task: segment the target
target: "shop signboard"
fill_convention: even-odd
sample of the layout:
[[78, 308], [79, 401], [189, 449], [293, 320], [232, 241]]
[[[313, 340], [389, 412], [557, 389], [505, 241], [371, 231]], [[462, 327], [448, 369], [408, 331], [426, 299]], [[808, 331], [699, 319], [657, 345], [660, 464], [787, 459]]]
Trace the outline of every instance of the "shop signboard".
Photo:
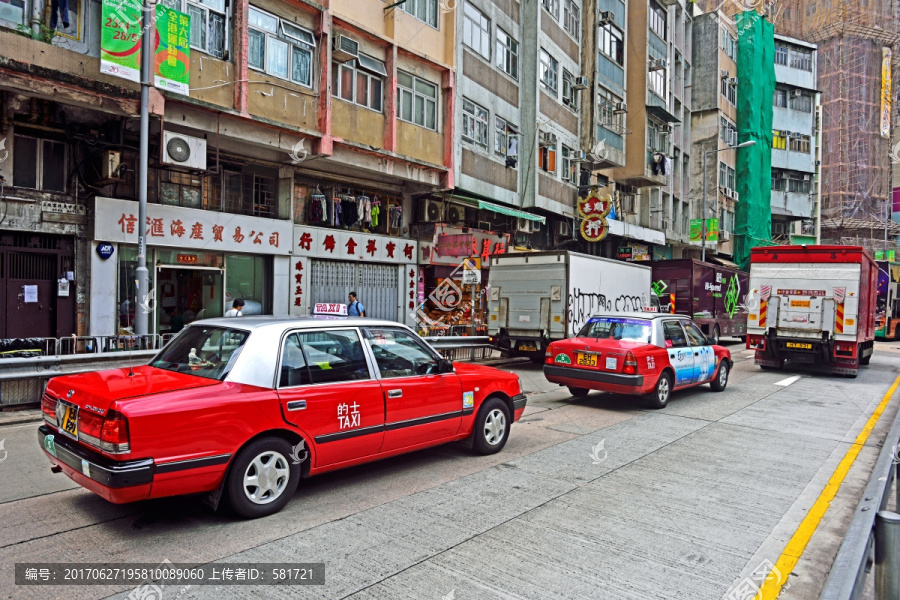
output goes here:
[[[695, 242], [700, 242], [701, 240], [703, 223], [701, 219], [692, 219], [690, 222], [690, 241]], [[718, 241], [719, 237], [718, 233], [719, 229], [718, 228], [719, 222], [717, 218], [712, 219], [706, 219], [707, 225], [706, 237], [707, 241]]]
[[420, 264], [443, 265], [458, 266], [462, 257], [473, 257], [480, 260], [482, 267], [487, 268], [489, 263], [488, 258], [493, 255], [506, 253], [509, 246], [509, 235], [479, 230], [470, 230], [466, 233], [462, 233], [462, 228], [442, 225], [437, 227], [432, 243], [426, 242], [420, 244]]
[[[276, 255], [289, 255], [292, 249], [292, 224], [287, 221], [203, 210], [153, 204], [149, 204], [147, 210], [146, 230], [147, 234], [146, 241], [149, 246], [172, 247], [182, 250], [202, 250], [216, 252], [237, 252]], [[138, 244], [138, 204], [133, 201], [97, 197], [95, 205], [95, 237], [96, 241]]]
[[361, 232], [298, 225], [293, 227], [293, 255], [336, 260], [366, 261], [394, 264], [415, 264], [418, 251], [417, 241], [408, 239]]

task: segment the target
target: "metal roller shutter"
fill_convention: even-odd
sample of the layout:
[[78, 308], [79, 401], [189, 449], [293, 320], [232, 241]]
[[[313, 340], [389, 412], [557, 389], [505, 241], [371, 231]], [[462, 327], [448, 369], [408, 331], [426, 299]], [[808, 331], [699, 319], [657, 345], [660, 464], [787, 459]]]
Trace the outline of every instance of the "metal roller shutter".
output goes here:
[[313, 260], [312, 264], [310, 288], [312, 303], [346, 303], [348, 293], [352, 291], [356, 292], [361, 303], [365, 306], [367, 316], [371, 318], [394, 320], [398, 319], [399, 275], [399, 267], [394, 265], [369, 264], [319, 260]]

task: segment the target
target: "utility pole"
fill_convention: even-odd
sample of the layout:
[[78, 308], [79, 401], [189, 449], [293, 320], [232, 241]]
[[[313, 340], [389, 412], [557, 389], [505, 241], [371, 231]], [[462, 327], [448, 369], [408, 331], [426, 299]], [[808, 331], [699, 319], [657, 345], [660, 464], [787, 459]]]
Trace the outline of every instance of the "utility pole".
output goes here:
[[142, 336], [148, 334], [149, 310], [155, 310], [155, 303], [151, 301], [148, 290], [149, 280], [146, 257], [146, 233], [149, 144], [149, 94], [152, 74], [151, 67], [151, 42], [152, 24], [151, 5], [149, 0], [142, 0], [141, 76], [140, 127], [140, 148], [138, 178], [139, 213], [138, 220], [138, 263], [136, 271], [137, 291], [134, 326], [136, 335]]

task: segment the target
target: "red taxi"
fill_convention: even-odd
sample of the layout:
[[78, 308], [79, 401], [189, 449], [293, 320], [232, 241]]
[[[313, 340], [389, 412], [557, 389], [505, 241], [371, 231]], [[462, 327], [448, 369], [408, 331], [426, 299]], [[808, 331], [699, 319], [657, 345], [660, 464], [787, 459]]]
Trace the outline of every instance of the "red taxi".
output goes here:
[[276, 513], [290, 500], [301, 478], [453, 441], [469, 440], [476, 453], [489, 454], [500, 451], [508, 440], [511, 424], [522, 416], [526, 402], [517, 376], [493, 368], [445, 360], [412, 331], [398, 323], [368, 319], [329, 320], [245, 317], [237, 319], [213, 319], [192, 323], [144, 366], [51, 378], [42, 397], [43, 423], [37, 437], [55, 472], [63, 472], [75, 482], [110, 501], [120, 503], [184, 494], [209, 494], [207, 501], [215, 508], [223, 497], [241, 517], [253, 518]]
[[543, 371], [548, 380], [568, 387], [573, 396], [585, 396], [591, 389], [633, 395], [645, 395], [650, 407], [662, 408], [667, 404], [672, 391], [707, 383], [717, 392], [725, 389], [733, 363], [728, 349], [711, 343], [689, 318], [673, 314], [639, 313], [593, 316], [576, 337], [552, 343], [547, 349]]

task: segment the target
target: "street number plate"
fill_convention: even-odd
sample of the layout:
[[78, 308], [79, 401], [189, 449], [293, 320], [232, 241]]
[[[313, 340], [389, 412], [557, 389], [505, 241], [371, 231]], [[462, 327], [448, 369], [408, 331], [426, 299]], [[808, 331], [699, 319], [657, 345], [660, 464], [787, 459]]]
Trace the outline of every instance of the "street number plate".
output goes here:
[[785, 344], [787, 348], [802, 349], [812, 349], [812, 344], [804, 343], [795, 343], [789, 342]]
[[585, 366], [596, 367], [598, 362], [598, 356], [593, 354], [576, 353], [576, 364], [581, 366]]

